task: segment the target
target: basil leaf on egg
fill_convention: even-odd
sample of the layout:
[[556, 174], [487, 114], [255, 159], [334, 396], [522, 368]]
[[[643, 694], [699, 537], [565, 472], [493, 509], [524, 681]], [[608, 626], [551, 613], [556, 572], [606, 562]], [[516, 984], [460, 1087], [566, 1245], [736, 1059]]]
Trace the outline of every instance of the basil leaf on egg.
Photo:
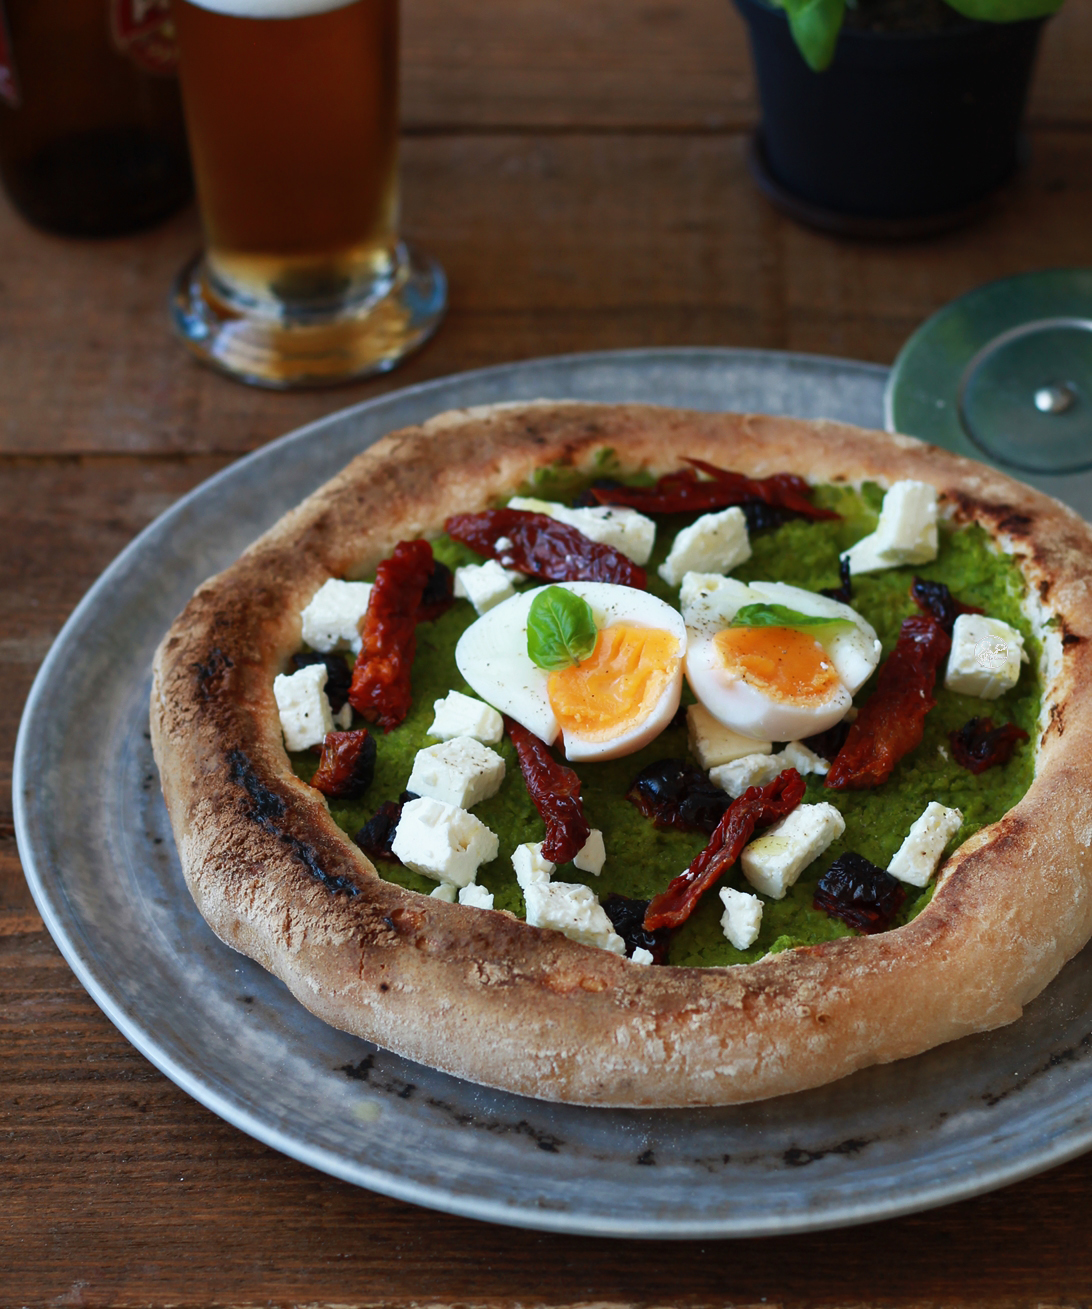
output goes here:
[[814, 631], [818, 629], [847, 629], [855, 626], [852, 620], [822, 615], [806, 615], [781, 604], [771, 603], [756, 603], [745, 606], [738, 610], [730, 625], [731, 628], [746, 627], [779, 627], [805, 631]]
[[595, 648], [598, 632], [591, 607], [586, 600], [559, 586], [543, 588], [535, 597], [530, 607], [527, 625], [527, 651], [532, 663], [545, 670], [557, 671], [578, 663], [591, 655]]

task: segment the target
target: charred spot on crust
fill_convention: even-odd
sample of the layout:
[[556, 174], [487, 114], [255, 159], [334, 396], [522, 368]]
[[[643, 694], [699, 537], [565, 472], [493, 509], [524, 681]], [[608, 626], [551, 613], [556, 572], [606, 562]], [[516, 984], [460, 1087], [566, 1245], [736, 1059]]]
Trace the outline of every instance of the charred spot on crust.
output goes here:
[[670, 929], [663, 928], [650, 932], [642, 926], [650, 901], [630, 898], [612, 892], [603, 898], [602, 905], [616, 932], [626, 944], [627, 957], [631, 956], [638, 947], [652, 952], [654, 965], [664, 964], [666, 960], [671, 933]]
[[323, 664], [327, 671], [327, 681], [325, 691], [332, 712], [337, 715], [347, 702], [352, 676], [351, 671], [345, 660], [339, 654], [299, 653], [292, 656], [294, 666], [297, 671], [305, 667], [316, 664]]
[[1019, 512], [1011, 511], [1008, 506], [1004, 506], [1005, 514], [998, 520], [997, 525], [999, 531], [1012, 535], [1019, 535], [1026, 534], [1033, 524], [1032, 516]]
[[344, 893], [350, 896], [359, 895], [359, 889], [350, 879], [325, 871], [313, 846], [282, 830], [275, 821], [285, 815], [287, 807], [284, 800], [261, 781], [245, 753], [235, 749], [228, 755], [231, 779], [246, 792], [249, 802], [242, 810], [264, 830], [284, 844], [313, 877], [332, 893]]
[[1068, 646], [1081, 643], [1083, 638], [1074, 633], [1066, 632], [1062, 638], [1062, 646]]
[[906, 893], [899, 881], [858, 853], [850, 851], [840, 856], [820, 879], [814, 897], [813, 906], [868, 934], [886, 931], [905, 900]]
[[198, 687], [203, 699], [208, 701], [218, 688], [215, 684], [221, 681], [228, 670], [234, 667], [233, 661], [217, 646], [209, 654], [205, 662], [197, 662], [192, 666], [196, 676]]

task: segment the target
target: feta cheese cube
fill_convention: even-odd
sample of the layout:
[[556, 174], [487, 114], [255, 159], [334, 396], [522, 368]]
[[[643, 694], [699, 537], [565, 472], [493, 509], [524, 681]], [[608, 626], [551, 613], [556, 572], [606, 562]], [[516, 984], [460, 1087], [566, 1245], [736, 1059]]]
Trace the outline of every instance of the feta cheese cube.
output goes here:
[[315, 745], [321, 745], [327, 733], [333, 730], [334, 722], [325, 690], [328, 673], [323, 664], [310, 664], [292, 674], [281, 674], [275, 677], [273, 688], [287, 751], [300, 751]]
[[725, 909], [720, 924], [726, 938], [739, 950], [747, 949], [758, 939], [763, 913], [763, 905], [757, 896], [725, 886], [718, 892]]
[[556, 870], [556, 865], [542, 856], [543, 843], [526, 843], [517, 847], [512, 856], [512, 862], [518, 884], [524, 891], [533, 883], [548, 883], [552, 875]]
[[845, 823], [839, 811], [831, 804], [825, 802], [814, 805], [800, 805], [744, 848], [740, 861], [745, 877], [755, 889], [774, 899], [782, 899], [805, 867], [826, 850], [828, 846], [845, 831]]
[[328, 579], [301, 612], [303, 640], [314, 650], [321, 653], [328, 653], [338, 649], [349, 649], [358, 654], [362, 644], [359, 628], [367, 608], [372, 587], [370, 583]]
[[433, 798], [462, 809], [468, 809], [497, 793], [505, 777], [505, 760], [499, 755], [470, 736], [460, 736], [439, 745], [424, 748], [417, 753], [406, 788], [417, 795]]
[[577, 942], [602, 948], [619, 955], [625, 955], [625, 945], [621, 937], [616, 934], [611, 921], [592, 890], [581, 884], [550, 882], [534, 882], [525, 887], [526, 920], [529, 925], [557, 930]]
[[459, 903], [481, 909], [491, 909], [495, 906], [493, 894], [483, 887], [475, 883], [471, 883], [461, 889], [458, 894]]
[[680, 585], [686, 573], [693, 571], [704, 573], [726, 573], [749, 558], [751, 553], [745, 515], [737, 505], [718, 512], [706, 514], [678, 533], [667, 558], [658, 570], [661, 577], [671, 586]]
[[631, 962], [640, 965], [651, 965], [655, 961], [652, 952], [643, 947], [636, 947], [633, 952], [629, 957]]
[[452, 883], [442, 882], [437, 885], [430, 893], [430, 898], [436, 898], [448, 903], [454, 903], [458, 896], [458, 890]]
[[772, 743], [743, 736], [721, 723], [702, 704], [692, 704], [686, 710], [689, 743], [691, 751], [705, 771], [750, 755], [772, 753]]
[[964, 816], [958, 808], [949, 808], [935, 801], [930, 803], [911, 827], [903, 843], [888, 865], [888, 874], [915, 887], [925, 887], [933, 876], [948, 843], [961, 827]]
[[495, 744], [502, 739], [504, 730], [502, 715], [486, 703], [452, 689], [447, 696], [434, 701], [434, 718], [427, 734], [443, 741], [462, 736], [471, 737], [487, 745]]
[[456, 568], [454, 576], [454, 596], [469, 599], [479, 616], [515, 594], [513, 585], [502, 565], [495, 560], [488, 560], [480, 565], [468, 565]]
[[1003, 621], [976, 614], [959, 614], [955, 621], [945, 679], [946, 689], [992, 701], [1016, 685], [1019, 678], [1021, 662], [1026, 660], [1021, 633]]
[[462, 809], [429, 797], [421, 797], [404, 804], [392, 844], [392, 852], [406, 866], [426, 876], [461, 887], [474, 882], [479, 867], [497, 857], [500, 845], [497, 836], [474, 816]]
[[827, 775], [830, 766], [829, 762], [818, 755], [802, 742], [795, 741], [788, 743], [778, 755], [782, 769], [793, 767], [802, 775], [812, 774]]
[[714, 784], [729, 794], [733, 799], [740, 797], [750, 786], [764, 786], [776, 778], [783, 768], [780, 755], [764, 754], [755, 752], [709, 770], [709, 775]]
[[846, 552], [851, 573], [856, 574], [909, 563], [919, 564], [936, 558], [938, 550], [937, 515], [937, 495], [934, 486], [919, 481], [905, 480], [894, 483], [885, 495], [877, 527], [874, 532], [857, 543]]
[[651, 555], [655, 540], [656, 526], [653, 520], [630, 508], [618, 506], [595, 506], [574, 509], [559, 503], [524, 497], [513, 497], [508, 503], [509, 508], [547, 515], [574, 528], [590, 539], [618, 550], [639, 565], [646, 564]]
[[591, 873], [596, 876], [600, 875], [605, 862], [606, 854], [602, 831], [598, 829], [592, 829], [584, 845], [574, 858], [573, 863], [577, 869]]

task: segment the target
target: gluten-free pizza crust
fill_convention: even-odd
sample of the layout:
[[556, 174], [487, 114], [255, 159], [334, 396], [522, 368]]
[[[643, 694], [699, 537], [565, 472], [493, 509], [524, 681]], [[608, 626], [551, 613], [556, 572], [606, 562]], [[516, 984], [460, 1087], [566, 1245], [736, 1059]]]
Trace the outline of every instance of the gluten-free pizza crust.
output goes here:
[[[1092, 600], [1088, 582], [1092, 529], [1064, 506], [1000, 474], [916, 441], [833, 423], [628, 406], [541, 403], [448, 413], [379, 441], [284, 519], [229, 568], [200, 588], [157, 652], [151, 710], [153, 745], [186, 879], [201, 912], [222, 939], [278, 975], [306, 1007], [328, 1022], [420, 1062], [487, 1085], [548, 1099], [607, 1106], [723, 1105], [795, 1091], [1012, 1021], [1092, 935]], [[1020, 564], [1042, 627], [1045, 695], [1034, 782], [1020, 804], [949, 857], [930, 905], [908, 925], [891, 931], [798, 948], [733, 968], [642, 967], [501, 913], [441, 902], [382, 880], [359, 848], [335, 825], [320, 794], [294, 775], [282, 741], [272, 682], [301, 644], [300, 611], [325, 579], [369, 576], [399, 540], [437, 534], [448, 514], [485, 508], [549, 463], [587, 467], [606, 446], [627, 470], [668, 471], [690, 455], [758, 477], [790, 470], [814, 482], [922, 480], [935, 485], [953, 522], [981, 524]]]

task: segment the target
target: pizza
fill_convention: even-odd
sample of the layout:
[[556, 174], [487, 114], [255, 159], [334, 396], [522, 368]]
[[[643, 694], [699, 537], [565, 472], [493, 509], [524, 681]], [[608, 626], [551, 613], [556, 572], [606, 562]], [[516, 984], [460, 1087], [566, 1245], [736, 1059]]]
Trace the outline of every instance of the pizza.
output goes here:
[[[539, 402], [451, 412], [378, 441], [197, 592], [156, 652], [151, 708], [152, 740], [185, 878], [200, 911], [222, 940], [272, 971], [310, 1011], [337, 1027], [452, 1075], [534, 1097], [599, 1106], [721, 1105], [793, 1092], [1013, 1021], [1092, 935], [1092, 788], [1088, 787], [1092, 529], [1062, 504], [985, 467], [915, 441], [829, 422], [626, 406]], [[322, 760], [291, 733], [305, 715], [291, 688], [324, 686], [332, 666], [303, 617], [323, 586], [376, 579], [361, 626], [349, 631], [352, 704], [321, 724]], [[580, 689], [525, 706], [512, 687], [589, 668], [611, 632], [660, 631], [665, 652], [616, 725], [587, 719]], [[754, 640], [739, 657], [766, 668], [762, 626], [819, 653], [793, 692], [731, 709], [701, 688], [728, 644]], [[660, 545], [648, 570], [549, 516], [575, 490], [600, 507], [654, 506]], [[515, 612], [516, 656], [525, 657], [541, 620], [546, 652], [586, 645], [556, 668], [497, 675]], [[454, 691], [485, 715], [503, 711], [503, 741], [459, 719], [457, 742], [429, 735]], [[445, 557], [473, 588], [508, 587], [503, 603], [429, 596]], [[760, 745], [713, 767], [725, 720]], [[575, 547], [586, 571], [555, 583], [542, 555], [571, 558]], [[729, 565], [706, 518], [750, 553]], [[454, 770], [460, 805], [430, 789]], [[439, 862], [409, 840], [422, 841], [447, 831]], [[749, 490], [726, 510], [722, 490], [732, 477]], [[613, 694], [622, 677], [610, 663], [599, 682]], [[803, 871], [785, 859], [807, 846]], [[902, 555], [881, 536], [904, 535]]]

